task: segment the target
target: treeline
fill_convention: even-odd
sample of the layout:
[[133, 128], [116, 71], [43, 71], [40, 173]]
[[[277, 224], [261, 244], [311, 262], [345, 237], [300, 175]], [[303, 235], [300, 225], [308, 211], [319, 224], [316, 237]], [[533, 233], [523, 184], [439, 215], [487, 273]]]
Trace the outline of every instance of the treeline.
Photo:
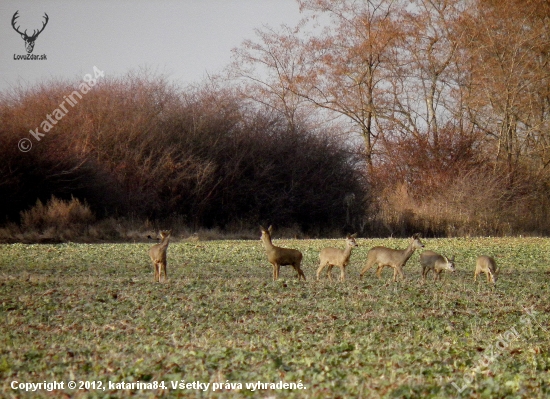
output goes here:
[[299, 0], [305, 18], [297, 26], [259, 29], [256, 39], [246, 41], [235, 51], [230, 73], [243, 83], [243, 94], [260, 103], [268, 104], [291, 123], [312, 117], [342, 121], [352, 136], [361, 141], [370, 185], [370, 199], [365, 213], [367, 230], [376, 234], [408, 234], [419, 231], [435, 235], [494, 235], [526, 233], [550, 234], [550, 216], [548, 212], [550, 192], [550, 5], [547, 0], [364, 0]]
[[[352, 148], [329, 131], [300, 126], [290, 126], [278, 115], [249, 106], [231, 89], [218, 87], [212, 82], [182, 91], [159, 77], [132, 73], [123, 78], [101, 80], [38, 141], [29, 133], [58, 108], [60, 103], [78, 86], [78, 82], [56, 82], [5, 93], [0, 102], [0, 204], [5, 222], [19, 223], [21, 212], [35, 206], [38, 198], [44, 205], [52, 197], [69, 200], [73, 197], [88, 205], [96, 219], [113, 218], [129, 218], [145, 221], [177, 220], [192, 230], [203, 228], [256, 228], [260, 222], [316, 234], [351, 229], [346, 223], [362, 212], [366, 189], [360, 158]], [[21, 138], [29, 138], [34, 146], [29, 152], [21, 152], [17, 145]], [[347, 206], [344, 199], [350, 195], [358, 199]], [[46, 220], [36, 215], [30, 218], [25, 220]]]
[[[419, 231], [429, 236], [550, 234], [550, 6], [546, 0], [367, 0], [299, 0], [305, 18], [297, 27], [264, 28], [234, 51], [234, 60], [223, 75], [191, 88], [179, 89], [157, 76], [131, 74], [123, 78], [103, 78], [38, 142], [30, 134], [80, 82], [52, 82], [2, 93], [0, 100], [0, 205], [6, 222], [19, 223], [22, 212], [53, 197], [68, 200], [73, 196], [89, 206], [96, 220], [132, 218], [139, 221], [177, 220], [190, 228], [257, 229], [257, 223], [269, 223], [314, 235], [357, 231], [363, 235], [408, 235]], [[25, 226], [56, 219], [57, 212], [37, 205], [35, 211], [25, 214]], [[73, 214], [59, 220], [73, 220], [75, 215], [88, 215], [88, 211], [51, 201], [60, 209], [73, 209]], [[29, 138], [34, 148], [23, 154], [17, 147], [20, 138]]]

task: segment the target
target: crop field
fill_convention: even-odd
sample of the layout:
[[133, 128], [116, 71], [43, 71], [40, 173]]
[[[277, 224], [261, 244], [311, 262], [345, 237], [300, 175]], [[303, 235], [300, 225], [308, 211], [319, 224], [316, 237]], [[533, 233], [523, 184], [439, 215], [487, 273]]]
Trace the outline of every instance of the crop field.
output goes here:
[[[272, 282], [272, 268], [259, 241], [173, 241], [168, 248], [168, 283], [153, 283], [153, 270], [147, 253], [151, 243], [113, 244], [0, 245], [0, 397], [148, 397], [222, 398], [247, 397], [272, 398], [545, 398], [550, 396], [550, 303], [549, 298], [550, 238], [462, 238], [458, 239], [422, 239], [427, 249], [456, 257], [456, 273], [445, 273], [441, 282], [434, 282], [431, 273], [422, 284], [418, 250], [404, 268], [406, 281], [392, 282], [393, 272], [385, 268], [380, 281], [372, 268], [361, 281], [358, 274], [365, 262], [368, 249], [376, 245], [405, 249], [407, 239], [358, 239], [343, 283], [337, 281], [338, 269], [333, 269], [334, 281], [314, 281], [320, 249], [327, 246], [344, 247], [344, 240], [274, 240], [275, 245], [300, 249], [304, 256], [302, 267], [308, 281], [298, 282], [292, 267], [282, 267], [279, 280]], [[485, 275], [473, 283], [474, 260], [481, 254], [493, 255], [501, 269], [496, 287], [487, 283]]]

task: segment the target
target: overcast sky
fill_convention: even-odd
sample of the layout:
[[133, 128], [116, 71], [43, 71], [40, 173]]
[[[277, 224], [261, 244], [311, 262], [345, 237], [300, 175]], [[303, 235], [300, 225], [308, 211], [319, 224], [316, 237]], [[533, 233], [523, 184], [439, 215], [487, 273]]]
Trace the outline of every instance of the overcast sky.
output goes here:
[[[0, 4], [0, 91], [19, 84], [30, 84], [54, 77], [81, 79], [84, 74], [92, 72], [94, 65], [104, 71], [106, 76], [121, 75], [128, 71], [146, 67], [183, 85], [200, 81], [208, 74], [220, 72], [231, 61], [231, 49], [240, 45], [244, 39], [254, 39], [254, 29], [266, 24], [275, 28], [283, 24], [294, 26], [301, 17], [296, 0], [170, 0], [150, 1], [136, 0], [114, 1], [52, 1], [21, 1], [3, 0]], [[44, 13], [49, 15], [49, 23], [35, 41], [34, 55], [46, 54], [47, 60], [14, 60], [14, 56], [26, 54], [25, 44], [21, 36], [10, 25], [15, 11], [19, 11], [18, 26], [29, 34], [42, 26]]]

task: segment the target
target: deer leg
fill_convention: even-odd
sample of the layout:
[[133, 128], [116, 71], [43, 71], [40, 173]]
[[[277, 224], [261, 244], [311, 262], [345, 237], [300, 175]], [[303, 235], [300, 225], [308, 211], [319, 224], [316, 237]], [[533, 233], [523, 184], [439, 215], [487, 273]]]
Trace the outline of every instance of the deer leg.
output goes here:
[[277, 265], [275, 264], [273, 264], [273, 281], [275, 281], [276, 280], [278, 275], [277, 270]]
[[341, 280], [342, 282], [345, 281], [345, 267], [344, 266], [342, 267], [341, 268], [340, 282]]
[[159, 280], [159, 267], [157, 262], [154, 262], [154, 282], [158, 282]]
[[327, 276], [331, 282], [333, 280], [332, 277], [332, 271], [333, 265], [331, 265], [329, 264], [327, 268]]
[[377, 268], [376, 274], [379, 279], [381, 278], [381, 274], [384, 267], [384, 265], [379, 264]]
[[320, 274], [324, 268], [326, 264], [320, 264], [319, 268], [317, 270], [316, 275], [318, 281], [319, 279]]
[[167, 267], [166, 263], [162, 263], [161, 265], [162, 269], [161, 269], [164, 276], [164, 282], [166, 282], [167, 278]]
[[360, 275], [360, 279], [374, 264], [375, 263], [368, 260], [367, 261], [367, 262], [363, 269], [361, 270]]
[[301, 269], [299, 264], [295, 265], [292, 265], [297, 274], [297, 277], [299, 281], [303, 277], [305, 281], [305, 276], [302, 270]]
[[304, 275], [302, 268], [301, 270], [300, 264], [297, 265], [298, 277], [299, 282], [302, 277], [305, 282], [306, 280], [305, 273]]
[[398, 273], [402, 281], [404, 281], [404, 273], [403, 275], [402, 267], [399, 266], [394, 269], [394, 282], [398, 281], [397, 280], [396, 278]]

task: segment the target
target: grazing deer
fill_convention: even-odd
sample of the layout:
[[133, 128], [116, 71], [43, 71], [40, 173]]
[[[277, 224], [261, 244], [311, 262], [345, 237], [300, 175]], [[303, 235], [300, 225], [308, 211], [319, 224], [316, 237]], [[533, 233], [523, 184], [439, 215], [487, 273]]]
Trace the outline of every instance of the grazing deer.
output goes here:
[[302, 259], [302, 254], [299, 250], [278, 247], [273, 245], [271, 240], [272, 226], [270, 226], [267, 230], [260, 225], [261, 232], [261, 236], [260, 238], [266, 251], [268, 260], [273, 266], [273, 281], [278, 280], [279, 274], [280, 266], [292, 265], [297, 273], [298, 281], [301, 277], [305, 282], [306, 278], [300, 266]]
[[420, 240], [420, 234], [417, 233], [412, 236], [408, 247], [403, 250], [392, 249], [380, 246], [374, 247], [370, 249], [367, 255], [367, 260], [365, 266], [360, 273], [360, 279], [373, 265], [378, 264], [376, 275], [380, 278], [383, 267], [389, 267], [394, 268], [394, 273], [393, 280], [397, 282], [397, 274], [401, 275], [401, 279], [404, 279], [403, 268], [416, 249], [422, 249], [424, 246]]
[[477, 258], [476, 262], [476, 266], [474, 276], [474, 282], [477, 281], [477, 276], [481, 273], [485, 273], [487, 277], [487, 282], [490, 283], [496, 284], [498, 276], [499, 270], [497, 270], [497, 266], [495, 260], [491, 257], [484, 255], [482, 255]]
[[172, 231], [170, 230], [168, 231], [161, 231], [160, 234], [161, 242], [151, 247], [149, 251], [149, 254], [154, 266], [154, 281], [159, 283], [162, 273], [164, 276], [164, 282], [167, 278], [167, 274], [166, 270], [167, 266], [166, 254], [169, 243], [170, 236]]
[[421, 253], [420, 258], [420, 263], [422, 266], [422, 280], [425, 281], [427, 275], [430, 270], [434, 271], [434, 281], [441, 280], [441, 273], [445, 270], [452, 272], [456, 271], [454, 263], [454, 256], [450, 259], [445, 256], [439, 254], [430, 250], [428, 250]]
[[345, 269], [350, 259], [352, 248], [358, 246], [355, 240], [356, 234], [346, 236], [346, 248], [343, 250], [331, 247], [322, 249], [320, 253], [320, 265], [317, 271], [317, 281], [324, 267], [327, 267], [327, 276], [332, 282], [332, 269], [335, 265], [341, 269], [340, 281], [345, 281]]

